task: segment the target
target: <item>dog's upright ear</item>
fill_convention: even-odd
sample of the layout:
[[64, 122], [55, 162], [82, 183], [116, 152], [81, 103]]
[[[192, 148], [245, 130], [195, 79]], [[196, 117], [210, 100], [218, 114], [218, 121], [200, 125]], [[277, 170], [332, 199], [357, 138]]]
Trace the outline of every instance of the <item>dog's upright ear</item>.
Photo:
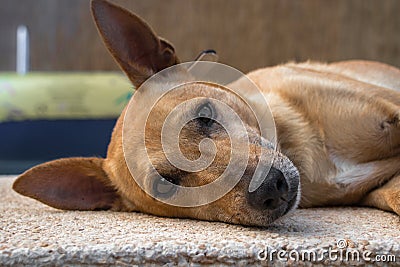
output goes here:
[[96, 158], [66, 158], [64, 159], [56, 160], [39, 165], [30, 169], [18, 177], [13, 185], [13, 189], [20, 194], [33, 198], [55, 208], [67, 210], [106, 210], [110, 209], [117, 210], [121, 209], [121, 199], [114, 187], [112, 185], [102, 167], [104, 159]]
[[139, 17], [120, 7], [103, 0], [92, 0], [91, 4], [92, 12], [95, 22], [104, 42], [113, 56], [132, 82], [137, 88], [150, 76], [163, 69], [180, 62], [175, 54], [173, 46], [166, 41], [158, 37], [150, 27]]

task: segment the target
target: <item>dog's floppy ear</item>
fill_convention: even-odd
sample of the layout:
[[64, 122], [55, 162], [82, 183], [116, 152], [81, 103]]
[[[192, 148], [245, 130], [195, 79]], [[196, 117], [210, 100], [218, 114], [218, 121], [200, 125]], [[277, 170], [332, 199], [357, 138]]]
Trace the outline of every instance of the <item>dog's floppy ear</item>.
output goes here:
[[163, 69], [178, 63], [173, 46], [166, 41], [158, 37], [149, 26], [141, 19], [127, 10], [103, 0], [92, 0], [91, 5], [92, 9], [92, 13], [98, 29], [106, 45], [113, 56], [137, 88], [150, 76]]
[[20, 194], [36, 199], [48, 205], [59, 209], [72, 210], [105, 210], [114, 208], [120, 205], [120, 198], [115, 189], [111, 184], [106, 174], [102, 169], [103, 159], [97, 158], [66, 158], [41, 164], [23, 173], [13, 184], [13, 189]]

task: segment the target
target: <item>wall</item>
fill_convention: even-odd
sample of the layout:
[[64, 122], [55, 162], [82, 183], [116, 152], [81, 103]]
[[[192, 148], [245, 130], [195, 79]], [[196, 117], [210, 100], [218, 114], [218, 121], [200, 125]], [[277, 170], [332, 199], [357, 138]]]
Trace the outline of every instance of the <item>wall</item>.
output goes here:
[[[137, 13], [148, 21], [159, 34], [174, 43], [182, 61], [191, 60], [203, 49], [214, 48], [220, 54], [220, 61], [246, 71], [259, 67], [276, 64], [292, 60], [304, 61], [308, 59], [330, 61], [355, 58], [378, 60], [400, 67], [400, 1], [392, 0], [340, 0], [336, 1], [322, 0], [304, 0], [300, 1], [284, 0], [167, 0], [131, 0], [129, 1], [114, 1]], [[15, 32], [18, 24], [25, 24], [29, 27], [31, 38], [31, 69], [36, 70], [112, 70], [117, 67], [103, 46], [92, 21], [88, 0], [0, 0], [0, 71], [15, 69]]]

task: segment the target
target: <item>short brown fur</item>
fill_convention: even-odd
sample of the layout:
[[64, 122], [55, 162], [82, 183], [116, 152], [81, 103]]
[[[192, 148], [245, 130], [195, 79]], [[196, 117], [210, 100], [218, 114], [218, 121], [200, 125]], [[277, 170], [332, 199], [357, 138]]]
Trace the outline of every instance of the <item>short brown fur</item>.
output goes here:
[[[291, 63], [250, 72], [248, 76], [260, 89], [268, 101], [277, 127], [278, 152], [271, 152], [272, 157], [290, 160], [300, 173], [301, 193], [300, 207], [339, 205], [367, 205], [400, 214], [400, 70], [381, 63], [365, 61], [348, 61], [328, 64], [309, 62], [297, 64]], [[267, 149], [255, 141], [249, 145], [251, 153], [246, 173], [234, 189], [220, 199], [210, 204], [194, 208], [186, 208], [170, 206], [156, 200], [144, 192], [133, 179], [125, 161], [122, 143], [123, 120], [126, 112], [126, 108], [119, 117], [113, 132], [106, 159], [82, 158], [64, 159], [40, 165], [29, 170], [20, 176], [14, 184], [14, 189], [21, 194], [34, 198], [56, 208], [84, 210], [107, 209], [144, 212], [161, 216], [190, 218], [241, 224], [265, 226], [286, 213], [294, 204], [285, 203], [285, 209], [269, 210], [260, 210], [249, 205], [247, 191], [252, 171], [259, 160], [260, 150]], [[166, 41], [157, 37], [151, 29], [143, 20], [123, 9], [101, 0], [92, 0], [92, 10], [96, 23], [108, 49], [137, 88], [154, 73], [179, 62], [172, 46]], [[209, 133], [219, 150], [215, 161], [207, 170], [193, 174], [181, 172], [169, 164], [164, 156], [160, 142], [160, 124], [171, 109], [183, 100], [201, 96], [226, 100], [239, 112], [246, 114], [246, 105], [236, 96], [212, 84], [200, 83], [185, 88], [184, 96], [169, 96], [154, 110], [146, 127], [149, 156], [158, 172], [178, 180], [181, 185], [194, 186], [210, 183], [220, 175], [229, 160], [230, 141], [225, 132]], [[180, 141], [184, 155], [193, 159], [199, 156], [198, 143], [203, 137], [195, 124], [189, 124], [182, 130]], [[252, 140], [259, 140], [259, 130], [250, 116], [244, 120]], [[74, 188], [66, 187], [69, 181], [75, 181], [74, 186], [78, 192], [74, 195]]]

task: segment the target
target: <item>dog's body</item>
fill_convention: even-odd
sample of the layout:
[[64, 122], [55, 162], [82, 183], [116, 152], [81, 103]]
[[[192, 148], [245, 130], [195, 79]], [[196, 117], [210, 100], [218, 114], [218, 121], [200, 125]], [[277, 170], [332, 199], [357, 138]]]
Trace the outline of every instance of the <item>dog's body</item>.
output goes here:
[[[400, 168], [399, 159], [400, 145], [399, 113], [400, 95], [395, 90], [399, 88], [400, 71], [392, 67], [380, 63], [364, 61], [349, 61], [330, 64], [307, 63], [299, 64], [288, 64], [276, 67], [258, 70], [247, 75], [265, 92], [275, 118], [281, 151], [293, 161], [301, 173], [302, 197], [300, 206], [305, 207], [333, 205], [363, 204], [378, 205], [374, 196], [379, 190], [371, 191], [399, 174]], [[398, 212], [399, 206], [394, 205], [391, 209], [383, 205], [379, 207]]]
[[[295, 207], [300, 194], [298, 187], [298, 175], [291, 176], [284, 170], [297, 167], [301, 180], [301, 194], [300, 207], [308, 207], [332, 205], [368, 205], [400, 214], [400, 70], [380, 63], [364, 61], [350, 61], [330, 64], [311, 63], [289, 64], [253, 71], [247, 75], [262, 91], [272, 111], [277, 128], [278, 152], [270, 152], [271, 157], [278, 158], [283, 164], [274, 165], [261, 187], [251, 194], [247, 189], [261, 150], [267, 149], [251, 118], [244, 121], [253, 141], [249, 146], [252, 152], [246, 173], [234, 189], [217, 201], [198, 207], [179, 207], [167, 205], [146, 194], [133, 178], [125, 160], [122, 136], [127, 109], [123, 111], [114, 129], [106, 159], [90, 158], [63, 159], [43, 164], [27, 171], [14, 183], [14, 189], [20, 193], [37, 199], [56, 208], [84, 210], [105, 209], [139, 211], [162, 216], [191, 218], [254, 225], [267, 225]], [[170, 166], [162, 152], [159, 130], [161, 126], [158, 121], [163, 121], [172, 108], [182, 101], [200, 96], [206, 98], [224, 99], [242, 113], [247, 108], [238, 97], [214, 85], [205, 83], [184, 87], [186, 94], [167, 98], [149, 117], [150, 123], [146, 124], [149, 157], [160, 174], [183, 186], [197, 186], [207, 184], [215, 180], [227, 164], [230, 145], [226, 135], [217, 126], [195, 121], [181, 131], [182, 152], [189, 158], [199, 158], [197, 146], [205, 134], [214, 141], [221, 153], [216, 155], [215, 162], [209, 169], [195, 174], [180, 171]], [[103, 1], [97, 0], [92, 3], [94, 17], [106, 44], [117, 61], [137, 88], [151, 75], [179, 62], [171, 45], [156, 36], [142, 20], [122, 9]], [[259, 110], [266, 109], [261, 102], [250, 95], [248, 99]], [[130, 132], [135, 132], [135, 124], [127, 126]], [[151, 176], [143, 166], [143, 177]], [[139, 155], [132, 148], [131, 157]], [[137, 163], [138, 168], [145, 164]], [[249, 90], [244, 86], [241, 90]], [[240, 87], [240, 81], [235, 84]]]

